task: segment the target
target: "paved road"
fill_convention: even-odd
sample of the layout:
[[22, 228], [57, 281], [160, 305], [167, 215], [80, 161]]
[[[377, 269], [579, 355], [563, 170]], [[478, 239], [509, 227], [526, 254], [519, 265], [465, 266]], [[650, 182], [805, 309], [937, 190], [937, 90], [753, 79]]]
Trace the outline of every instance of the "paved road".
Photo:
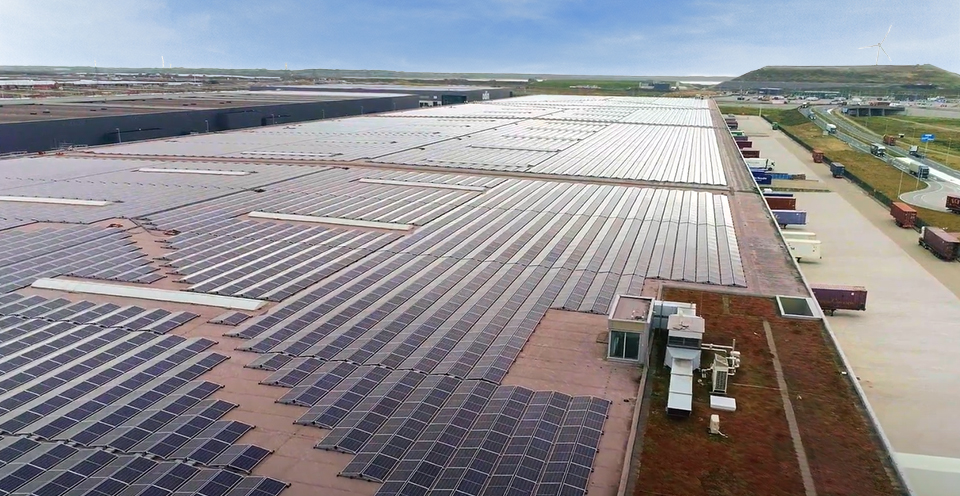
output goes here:
[[823, 259], [818, 263], [801, 263], [801, 269], [812, 283], [864, 285], [869, 291], [867, 312], [839, 312], [828, 319], [861, 382], [865, 392], [896, 452], [897, 460], [906, 473], [917, 496], [957, 496], [960, 485], [960, 424], [954, 421], [956, 391], [960, 390], [960, 326], [960, 263], [942, 262], [918, 246], [916, 231], [897, 228], [885, 209], [849, 181], [831, 178], [827, 167], [813, 163], [807, 151], [754, 116], [739, 121], [764, 156], [776, 161], [778, 170], [807, 173], [807, 177], [822, 180], [833, 192], [798, 194], [798, 207], [808, 212], [808, 224], [802, 230], [815, 232], [823, 244]]
[[[945, 211], [945, 200], [947, 195], [960, 196], [960, 172], [947, 166], [928, 159], [918, 160], [930, 168], [930, 176], [925, 180], [929, 187], [921, 191], [902, 194], [899, 199], [909, 204], [934, 210]], [[829, 122], [838, 126], [837, 137], [854, 148], [865, 153], [870, 153], [870, 144], [883, 141], [881, 136], [854, 125], [843, 119], [832, 115], [836, 109], [831, 107], [814, 107], [800, 110], [806, 116], [813, 114], [817, 117], [814, 122], [825, 131]], [[884, 160], [891, 166], [902, 171], [904, 184], [918, 180], [897, 163], [893, 161], [894, 157], [908, 157], [908, 151], [895, 146], [887, 146], [887, 156]]]

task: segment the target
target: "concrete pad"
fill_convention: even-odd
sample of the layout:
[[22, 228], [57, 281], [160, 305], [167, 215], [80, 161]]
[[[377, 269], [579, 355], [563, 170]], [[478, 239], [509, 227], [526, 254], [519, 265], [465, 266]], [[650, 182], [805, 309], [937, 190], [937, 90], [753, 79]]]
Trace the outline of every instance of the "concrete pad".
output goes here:
[[[819, 264], [801, 265], [810, 283], [865, 285], [869, 291], [866, 312], [839, 312], [828, 319], [860, 380], [884, 430], [896, 451], [951, 459], [960, 458], [960, 425], [955, 422], [956, 391], [960, 388], [960, 338], [960, 264], [943, 262], [917, 245], [918, 234], [913, 230], [897, 228], [883, 206], [868, 197], [848, 181], [837, 179], [830, 183], [831, 193], [798, 193], [798, 208], [808, 211], [808, 225], [802, 230], [815, 232], [823, 242], [826, 254]], [[813, 163], [807, 151], [783, 135], [755, 138], [756, 146], [781, 169], [807, 173], [829, 179], [828, 167]], [[906, 469], [914, 489], [922, 496], [944, 494], [940, 489], [953, 477], [934, 465]], [[740, 124], [749, 135], [751, 129], [769, 129], [769, 124], [746, 117]]]

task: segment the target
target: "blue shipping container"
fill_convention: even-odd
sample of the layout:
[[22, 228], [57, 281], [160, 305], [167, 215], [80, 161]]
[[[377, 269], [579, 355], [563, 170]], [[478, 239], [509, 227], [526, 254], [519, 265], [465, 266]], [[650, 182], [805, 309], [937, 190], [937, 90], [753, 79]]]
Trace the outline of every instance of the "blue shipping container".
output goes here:
[[770, 175], [772, 179], [785, 180], [790, 180], [791, 178], [791, 174], [787, 173], [779, 172], [769, 172], [768, 174]]
[[754, 178], [757, 184], [760, 185], [772, 185], [772, 178], [768, 175], [765, 175], [761, 176], [755, 176]]
[[806, 211], [790, 210], [772, 210], [773, 215], [782, 228], [788, 225], [806, 225]]

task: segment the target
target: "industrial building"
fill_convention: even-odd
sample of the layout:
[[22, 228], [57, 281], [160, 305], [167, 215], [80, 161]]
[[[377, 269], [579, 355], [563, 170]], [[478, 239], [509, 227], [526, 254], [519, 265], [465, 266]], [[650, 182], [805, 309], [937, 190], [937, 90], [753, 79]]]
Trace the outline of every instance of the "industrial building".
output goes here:
[[493, 100], [512, 97], [514, 92], [509, 88], [462, 85], [439, 86], [388, 84], [327, 83], [315, 85], [279, 85], [255, 87], [252, 89], [259, 90], [309, 91], [369, 93], [399, 93], [416, 95], [420, 97], [420, 107], [425, 107]]
[[[687, 390], [668, 408], [707, 415], [696, 348], [712, 351], [715, 371], [740, 366], [755, 379], [758, 364], [781, 366], [777, 351], [750, 329], [736, 350], [718, 343], [727, 324], [716, 315], [758, 312], [754, 317], [726, 319], [737, 325], [771, 325], [780, 340], [792, 337], [796, 324], [818, 347], [812, 357], [834, 364], [842, 359], [818, 319], [816, 304], [714, 102], [699, 99], [538, 96], [306, 122], [268, 125], [0, 160], [0, 481], [6, 491], [17, 494], [229, 494], [230, 495], [550, 494], [613, 495], [644, 482], [637, 480], [635, 444], [646, 429], [639, 419], [649, 397], [641, 371], [676, 364], [670, 374]], [[819, 362], [792, 376], [794, 362], [784, 362], [789, 385], [808, 395], [827, 384], [843, 404], [826, 413], [798, 407], [798, 437], [760, 441], [801, 451], [776, 460], [785, 471], [806, 467], [806, 453], [833, 453], [849, 470], [873, 473], [875, 494], [893, 494], [901, 484], [881, 432], [848, 379]], [[730, 386], [722, 420], [756, 426], [787, 424], [793, 411], [776, 387]], [[809, 431], [804, 419], [848, 408], [856, 430], [832, 437], [829, 428]], [[828, 486], [837, 471], [814, 470], [811, 483]], [[778, 403], [754, 405], [754, 394], [773, 394]], [[661, 357], [669, 332], [670, 362]], [[745, 413], [728, 407], [735, 396]]]
[[340, 92], [264, 92], [236, 91], [230, 92], [67, 98], [53, 98], [30, 100], [0, 101], [0, 154], [49, 151], [74, 146], [93, 146], [253, 127], [415, 108], [419, 105], [416, 96], [395, 93], [367, 94]]

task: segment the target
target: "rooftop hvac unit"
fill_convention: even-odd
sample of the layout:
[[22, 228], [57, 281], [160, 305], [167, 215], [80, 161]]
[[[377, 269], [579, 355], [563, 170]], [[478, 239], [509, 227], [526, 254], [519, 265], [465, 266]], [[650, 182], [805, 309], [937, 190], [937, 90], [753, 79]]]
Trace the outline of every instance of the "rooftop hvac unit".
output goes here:
[[719, 426], [720, 420], [718, 414], [713, 414], [710, 416], [709, 429], [710, 434], [718, 435], [721, 434]]
[[728, 378], [731, 374], [731, 368], [728, 364], [727, 357], [720, 354], [714, 354], [714, 363], [712, 369], [712, 392], [715, 393], [726, 394], [728, 383]]

